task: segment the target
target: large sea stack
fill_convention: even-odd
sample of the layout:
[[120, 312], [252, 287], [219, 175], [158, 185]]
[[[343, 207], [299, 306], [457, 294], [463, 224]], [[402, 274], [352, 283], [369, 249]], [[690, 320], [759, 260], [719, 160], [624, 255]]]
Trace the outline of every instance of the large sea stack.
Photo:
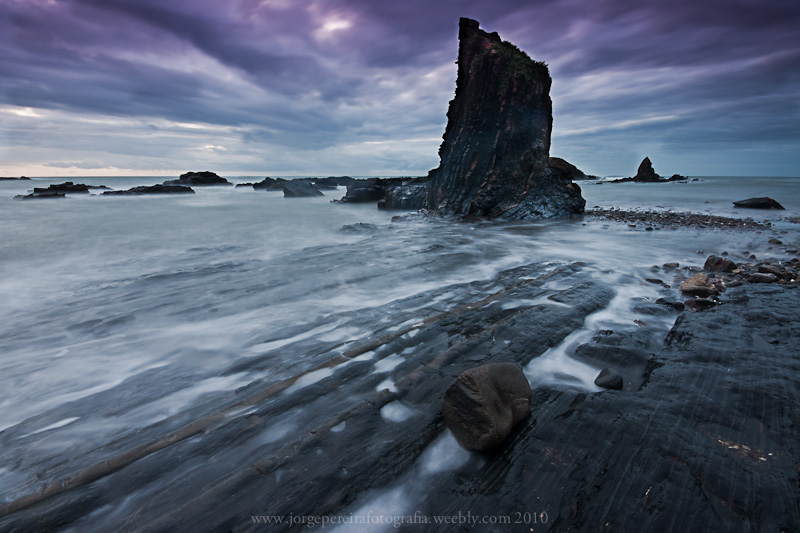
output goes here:
[[578, 186], [550, 173], [548, 162], [552, 122], [552, 107], [549, 95], [551, 80], [546, 64], [533, 60], [511, 43], [503, 42], [497, 33], [488, 33], [480, 29], [478, 21], [462, 18], [459, 24], [459, 46], [456, 96], [450, 103], [447, 126], [439, 153], [441, 158], [439, 167], [432, 171], [427, 194], [427, 207], [429, 211], [472, 218], [537, 218], [561, 216], [583, 213], [585, 203]]

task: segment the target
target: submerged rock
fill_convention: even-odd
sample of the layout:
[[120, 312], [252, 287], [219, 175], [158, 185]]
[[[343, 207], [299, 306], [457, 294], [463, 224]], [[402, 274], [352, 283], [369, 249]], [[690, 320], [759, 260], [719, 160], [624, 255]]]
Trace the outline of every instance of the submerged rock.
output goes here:
[[546, 64], [531, 59], [511, 43], [503, 42], [498, 35], [481, 30], [478, 21], [462, 18], [459, 24], [458, 76], [455, 97], [450, 103], [447, 126], [439, 153], [441, 158], [439, 167], [431, 171], [426, 206], [430, 212], [466, 217], [489, 218], [502, 217], [518, 219], [562, 216], [583, 213], [585, 204], [578, 185], [566, 183], [550, 171], [549, 154], [552, 123], [552, 107], [549, 94], [551, 79]]
[[486, 450], [496, 447], [508, 436], [513, 426], [526, 417], [530, 412], [531, 388], [521, 368], [514, 363], [490, 363], [463, 372], [445, 392], [442, 408], [445, 422], [461, 446], [469, 450], [478, 451]]
[[202, 186], [227, 185], [232, 185], [228, 180], [217, 175], [216, 173], [208, 171], [204, 171], [200, 172], [190, 172], [183, 174], [176, 180], [169, 180], [164, 182], [164, 185]]
[[43, 199], [58, 198], [64, 198], [66, 197], [65, 193], [61, 192], [51, 191], [44, 191], [46, 192], [33, 193], [26, 195], [19, 195], [15, 196], [15, 199], [20, 200]]
[[733, 206], [741, 208], [766, 209], [771, 209], [784, 210], [783, 206], [775, 200], [769, 197], [757, 197], [733, 202]]

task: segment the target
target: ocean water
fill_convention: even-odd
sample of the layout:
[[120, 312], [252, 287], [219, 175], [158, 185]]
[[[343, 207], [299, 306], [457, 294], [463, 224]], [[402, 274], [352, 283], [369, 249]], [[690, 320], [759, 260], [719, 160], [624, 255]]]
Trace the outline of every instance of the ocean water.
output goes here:
[[[0, 182], [0, 437], [5, 453], [25, 458], [0, 467], [0, 504], [37, 491], [37, 475], [49, 465], [90, 455], [105, 443], [191, 410], [200, 401], [225, 397], [256, 381], [304, 374], [285, 394], [304, 394], [303, 388], [334, 373], [330, 368], [306, 374], [327, 356], [313, 346], [328, 345], [326, 354], [341, 353], [354, 343], [368, 340], [380, 328], [402, 328], [379, 315], [369, 322], [348, 317], [419, 295], [435, 294], [442, 310], [460, 303], [443, 289], [475, 281], [489, 281], [505, 270], [532, 263], [551, 268], [580, 261], [591, 276], [614, 287], [617, 295], [607, 308], [589, 317], [584, 327], [525, 368], [533, 386], [570, 386], [592, 391], [596, 369], [570, 358], [570, 352], [601, 329], [637, 328], [634, 303], [678, 293], [647, 282], [653, 266], [677, 260], [683, 266], [701, 266], [708, 254], [726, 252], [739, 261], [750, 257], [788, 259], [799, 245], [799, 225], [786, 219], [800, 216], [800, 178], [703, 177], [687, 184], [581, 184], [588, 207], [687, 211], [771, 221], [773, 228], [759, 231], [668, 229], [651, 230], [586, 218], [550, 221], [465, 223], [398, 216], [370, 205], [334, 204], [344, 187], [318, 198], [284, 198], [282, 193], [230, 187], [197, 187], [195, 195], [120, 197], [74, 195], [58, 200], [16, 201], [13, 196], [65, 179], [38, 179], [32, 182]], [[443, 433], [416, 468], [429, 474], [461, 464], [453, 439]], [[355, 511], [394, 506], [402, 510], [407, 488], [389, 488], [357, 503]], [[754, 196], [771, 196], [787, 207], [785, 211], [736, 210], [730, 202]], [[71, 178], [76, 182], [122, 189], [165, 180], [164, 178]], [[156, 391], [150, 398], [131, 394], [131, 384], [140, 380]], [[271, 364], [248, 371], [242, 362], [271, 353]], [[408, 416], [401, 405], [388, 404], [383, 417], [395, 421]], [[303, 429], [278, 424], [264, 443]], [[403, 358], [379, 360], [374, 371], [388, 374]], [[651, 318], [665, 334], [674, 318]], [[774, 236], [785, 242], [781, 247], [767, 243]], [[254, 178], [231, 177], [235, 184]]]

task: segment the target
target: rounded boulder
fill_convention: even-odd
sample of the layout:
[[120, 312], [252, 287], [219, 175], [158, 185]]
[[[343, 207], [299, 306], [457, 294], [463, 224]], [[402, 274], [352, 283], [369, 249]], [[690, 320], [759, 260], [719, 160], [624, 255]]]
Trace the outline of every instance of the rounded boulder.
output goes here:
[[445, 422], [461, 446], [468, 450], [479, 451], [488, 450], [497, 446], [509, 435], [513, 426], [526, 417], [530, 412], [531, 388], [521, 368], [514, 363], [490, 363], [463, 372], [445, 392], [442, 408]]

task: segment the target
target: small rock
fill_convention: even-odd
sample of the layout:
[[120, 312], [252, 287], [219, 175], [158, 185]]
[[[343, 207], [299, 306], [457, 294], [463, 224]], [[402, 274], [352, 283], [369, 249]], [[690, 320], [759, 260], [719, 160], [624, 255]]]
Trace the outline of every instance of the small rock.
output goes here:
[[646, 281], [653, 284], [663, 285], [664, 282], [661, 280], [657, 278], [646, 278], [645, 282]]
[[757, 272], [759, 273], [754, 273], [749, 276], [748, 281], [751, 283], [772, 283], [776, 282], [779, 278], [775, 275], [770, 273], [765, 273]]
[[669, 262], [662, 265], [664, 269], [675, 269], [679, 268], [680, 264], [677, 262]]
[[767, 264], [761, 264], [758, 268], [758, 273], [763, 273], [772, 274], [779, 277], [782, 275], [782, 271], [778, 266]]
[[594, 381], [595, 385], [602, 388], [614, 390], [622, 390], [623, 386], [623, 378], [618, 371], [608, 368], [604, 368], [599, 374]]
[[717, 272], [733, 272], [738, 267], [734, 262], [723, 257], [719, 257], [712, 255], [707, 258], [703, 268], [706, 270]]
[[442, 407], [445, 422], [461, 446], [469, 450], [479, 451], [493, 448], [500, 444], [509, 434], [513, 426], [530, 414], [531, 388], [522, 370], [518, 365], [510, 363], [490, 363], [463, 372], [445, 392]]
[[778, 245], [782, 245], [783, 243], [783, 242], [776, 238], [772, 238], [767, 241], [771, 244]]
[[707, 275], [702, 273], [698, 273], [681, 283], [680, 288], [682, 293], [696, 296], [701, 298], [705, 298], [714, 294], [715, 289]]
[[664, 298], [659, 298], [654, 302], [657, 304], [671, 307], [678, 311], [683, 311], [685, 307], [684, 303], [676, 301], [669, 300]]

